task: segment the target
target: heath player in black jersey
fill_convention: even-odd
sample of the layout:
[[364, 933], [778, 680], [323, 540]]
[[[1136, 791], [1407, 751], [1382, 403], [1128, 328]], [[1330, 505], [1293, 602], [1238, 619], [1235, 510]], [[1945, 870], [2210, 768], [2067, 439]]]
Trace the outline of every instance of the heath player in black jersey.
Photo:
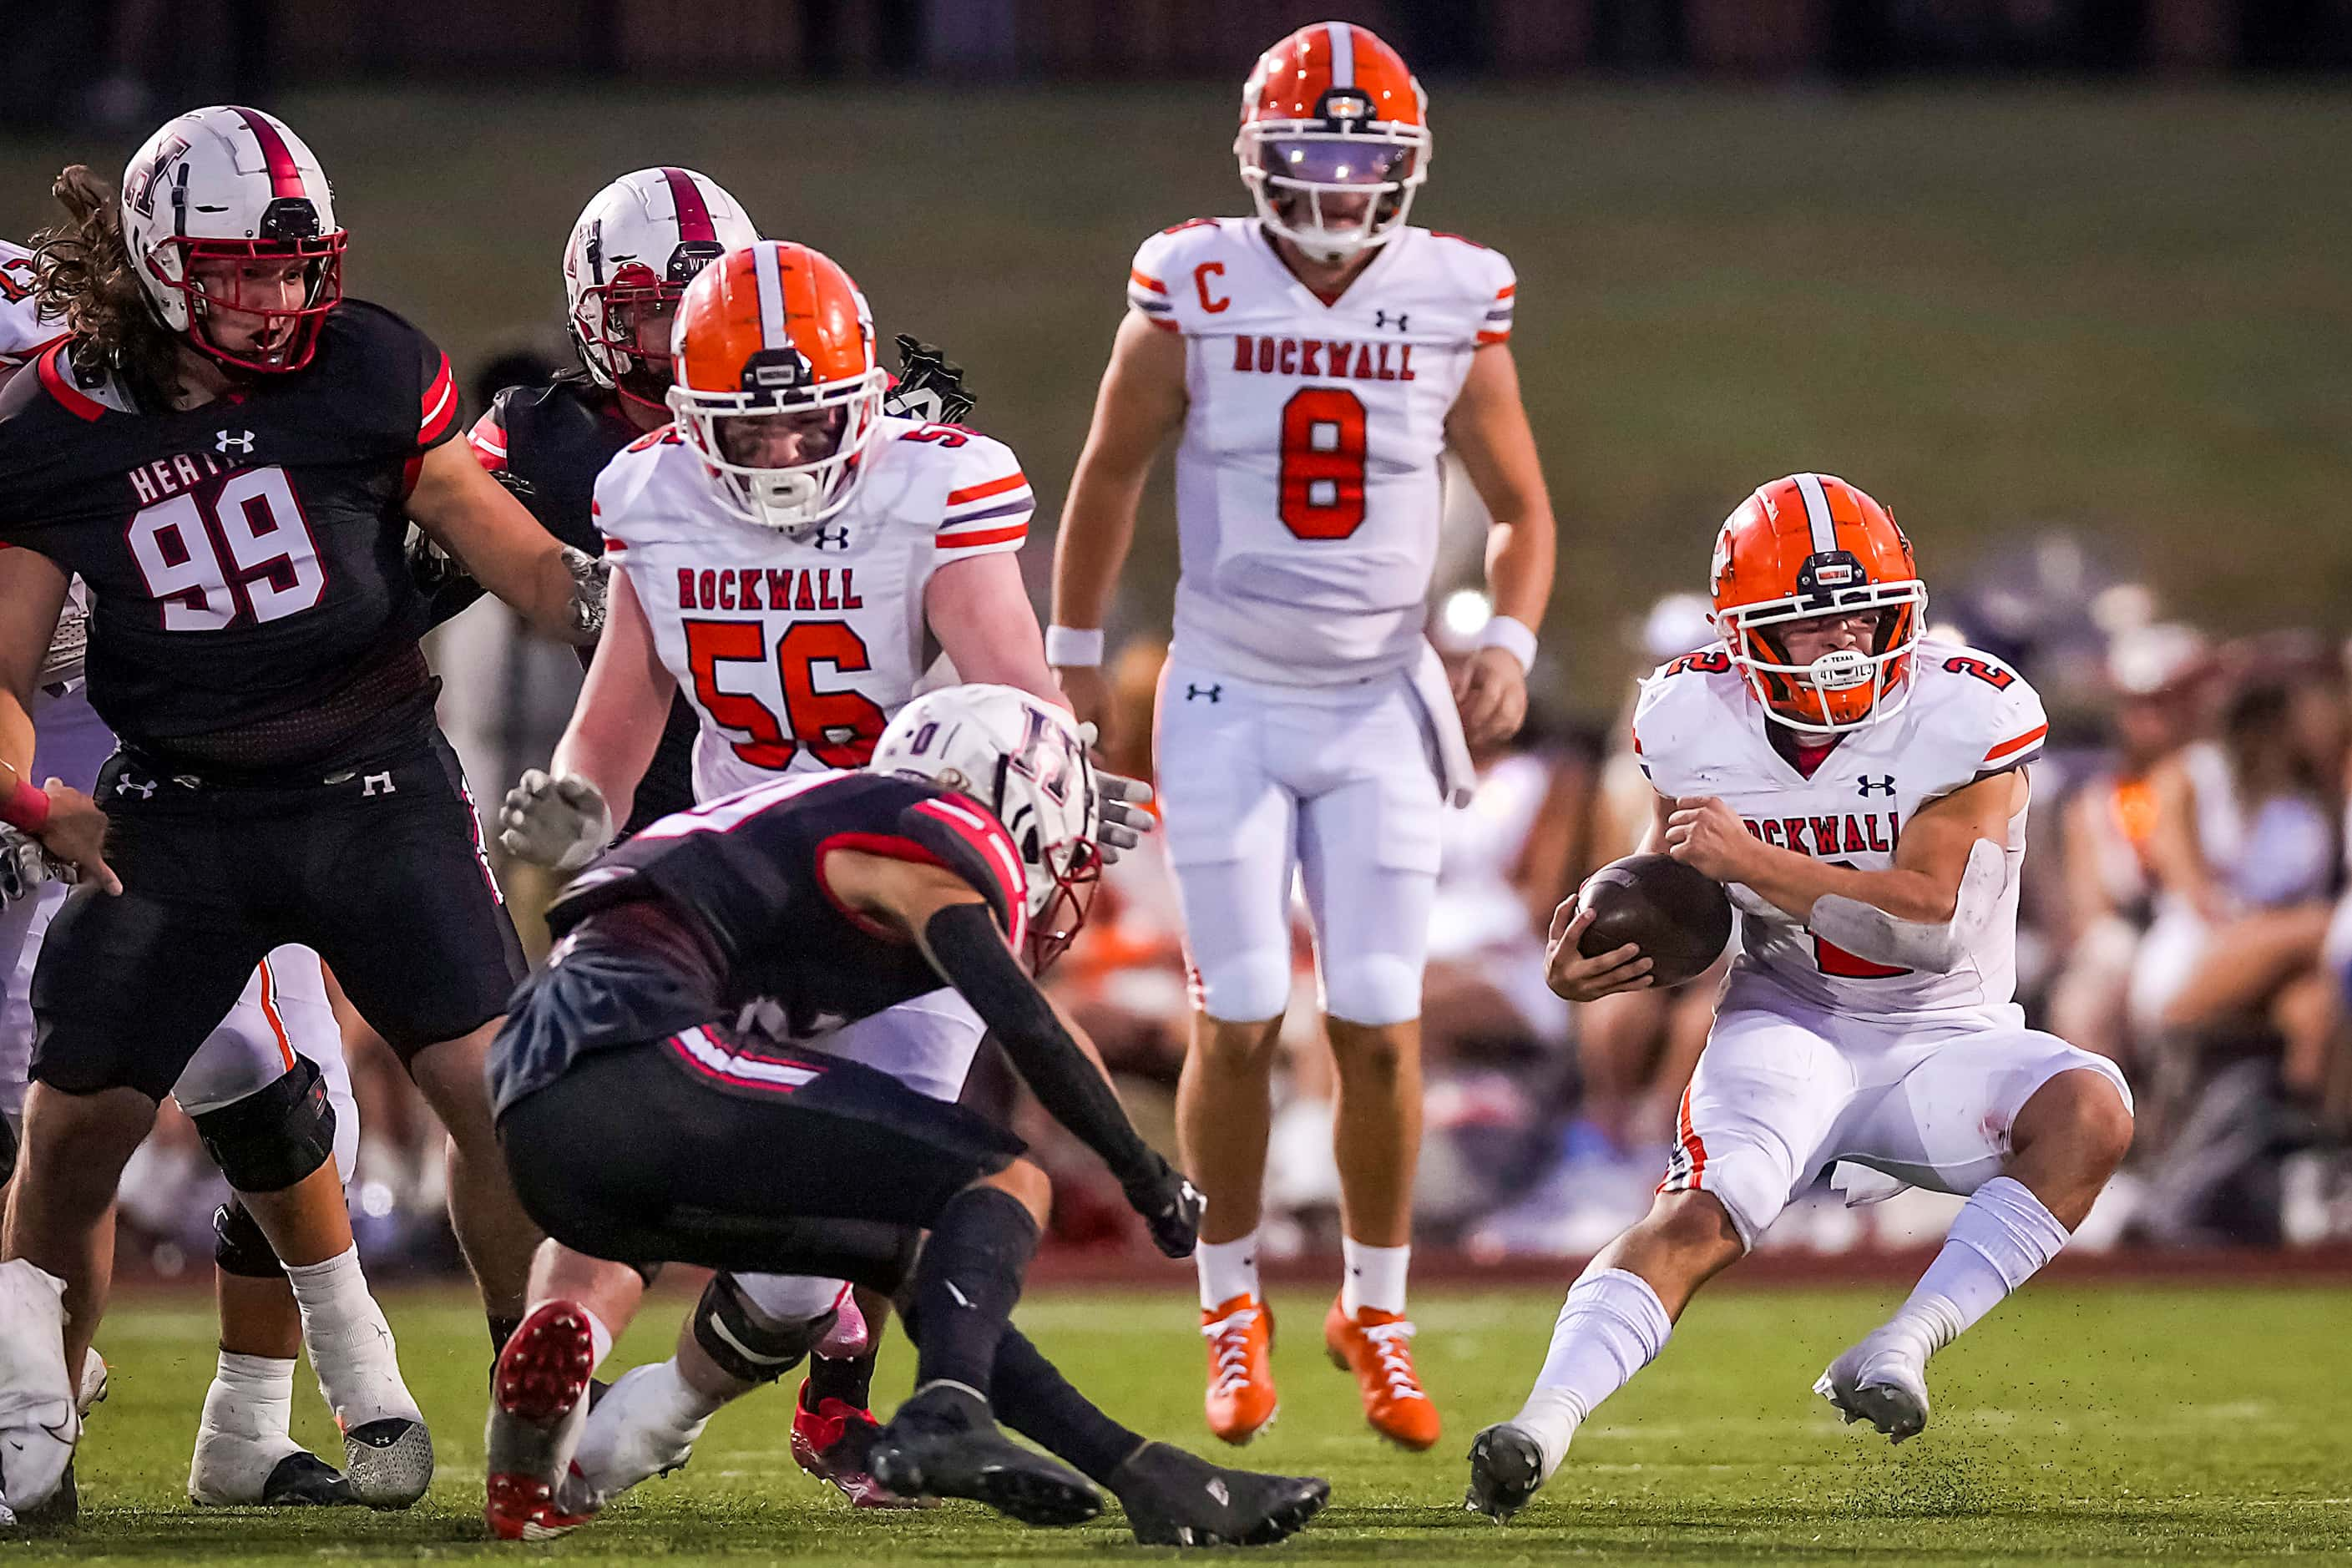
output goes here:
[[[552, 539], [456, 444], [456, 388], [440, 351], [395, 315], [341, 296], [341, 232], [318, 162], [283, 124], [256, 110], [224, 106], [181, 116], [131, 158], [119, 195], [77, 167], [57, 187], [72, 221], [44, 237], [37, 288], [73, 335], [0, 391], [0, 754], [19, 774], [28, 761], [26, 702], [71, 573], [91, 591], [88, 695], [121, 742], [98, 784], [120, 896], [84, 888], [50, 927], [32, 990], [37, 1025], [26, 1135], [5, 1247], [67, 1280], [68, 1364], [76, 1364], [98, 1322], [107, 1276], [99, 1232], [121, 1168], [185, 1062], [270, 947], [301, 942], [325, 957], [360, 1013], [397, 1049], [453, 1136], [452, 1213], [498, 1331], [520, 1310], [532, 1233], [502, 1174], [480, 1074], [484, 1050], [523, 963], [453, 756], [433, 721], [434, 684], [415, 647], [425, 608], [405, 566], [404, 539], [411, 518], [545, 635], [588, 641], [602, 614], [593, 564]], [[267, 1194], [253, 1210], [290, 1268], [311, 1264], [275, 1230]]]
[[[632, 441], [670, 423], [671, 327], [686, 286], [713, 258], [759, 238], [740, 203], [708, 176], [675, 166], [639, 170], [614, 181], [591, 199], [574, 224], [563, 261], [570, 334], [581, 366], [540, 384], [505, 388], [467, 437], [482, 465], [517, 495], [548, 531], [567, 544], [601, 556], [605, 542], [592, 515], [595, 479], [611, 458]], [[658, 747], [637, 789], [623, 837], [693, 803], [692, 749], [700, 725], [690, 700], [675, 695]], [[887, 412], [944, 424], [961, 420], [973, 405], [958, 368], [928, 345], [904, 335], [898, 340], [902, 369], [884, 404]], [[463, 583], [436, 587], [436, 604], [446, 615], [471, 599]]]
[[[868, 771], [782, 780], [661, 820], [591, 865], [550, 911], [559, 940], [547, 969], [525, 987], [492, 1055], [504, 1149], [527, 1207], [577, 1256], [535, 1279], [535, 1306], [501, 1356], [495, 1378], [488, 1520], [500, 1536], [536, 1538], [579, 1524], [600, 1500], [569, 1487], [596, 1344], [625, 1323], [635, 1290], [605, 1291], [614, 1266], [677, 1259], [732, 1270], [836, 1277], [898, 1292], [919, 1358], [916, 1394], [877, 1436], [868, 1459], [877, 1479], [900, 1495], [973, 1497], [1029, 1523], [1076, 1523], [1101, 1503], [1085, 1479], [1000, 1436], [991, 1406], [1119, 1494], [1144, 1540], [1274, 1540], [1304, 1524], [1327, 1495], [1321, 1481], [1221, 1471], [1122, 1428], [1080, 1397], [1007, 1322], [1045, 1215], [1047, 1182], [1008, 1132], [853, 1057], [857, 1025], [902, 1002], [952, 985], [987, 1023], [1045, 1109], [1105, 1159], [1165, 1254], [1190, 1253], [1200, 1213], [1192, 1188], [1137, 1137], [1096, 1061], [1015, 956], [1045, 961], [1076, 931], [1094, 871], [1097, 783], [1068, 714], [1010, 687], [960, 686], [916, 699], [884, 732]], [[778, 1321], [719, 1275], [698, 1314], [692, 1384], [710, 1406], [790, 1370], [832, 1319]], [[924, 1229], [931, 1233], [909, 1275], [907, 1259]]]

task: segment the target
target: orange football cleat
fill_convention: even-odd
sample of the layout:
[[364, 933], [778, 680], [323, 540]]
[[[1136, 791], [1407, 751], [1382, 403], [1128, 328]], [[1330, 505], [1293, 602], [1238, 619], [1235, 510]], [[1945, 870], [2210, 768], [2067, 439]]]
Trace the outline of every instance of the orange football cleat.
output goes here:
[[1209, 1427], [1217, 1437], [1230, 1444], [1244, 1445], [1273, 1422], [1279, 1406], [1269, 1364], [1273, 1328], [1270, 1310], [1245, 1292], [1202, 1312], [1202, 1332], [1208, 1342], [1208, 1381], [1204, 1405]]
[[1336, 1300], [1324, 1323], [1327, 1349], [1334, 1364], [1356, 1374], [1369, 1423], [1381, 1435], [1403, 1447], [1420, 1451], [1433, 1447], [1441, 1434], [1441, 1423], [1434, 1406], [1420, 1384], [1410, 1350], [1414, 1326], [1399, 1314], [1361, 1308], [1351, 1319]]

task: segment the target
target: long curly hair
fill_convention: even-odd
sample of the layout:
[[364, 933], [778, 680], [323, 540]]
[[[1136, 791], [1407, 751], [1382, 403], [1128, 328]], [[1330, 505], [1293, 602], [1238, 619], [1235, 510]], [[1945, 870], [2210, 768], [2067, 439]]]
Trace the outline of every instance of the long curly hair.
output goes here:
[[181, 392], [180, 340], [156, 314], [137, 277], [123, 235], [115, 188], [84, 164], [64, 168], [51, 190], [67, 215], [66, 221], [35, 234], [37, 308], [43, 315], [64, 322], [73, 336], [68, 351], [77, 372], [87, 379], [111, 372], [143, 407], [169, 408]]

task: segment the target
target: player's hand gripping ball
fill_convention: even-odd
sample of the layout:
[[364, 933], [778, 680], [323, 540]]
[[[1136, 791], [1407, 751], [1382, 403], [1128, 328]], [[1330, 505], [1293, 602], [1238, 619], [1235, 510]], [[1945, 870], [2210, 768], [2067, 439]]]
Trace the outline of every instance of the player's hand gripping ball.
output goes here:
[[1721, 886], [1688, 866], [1662, 854], [1641, 854], [1620, 859], [1594, 873], [1555, 917], [1549, 977], [1554, 990], [1571, 1000], [1586, 1001], [1618, 991], [1682, 984], [1705, 972], [1720, 953], [1731, 935], [1731, 906]]

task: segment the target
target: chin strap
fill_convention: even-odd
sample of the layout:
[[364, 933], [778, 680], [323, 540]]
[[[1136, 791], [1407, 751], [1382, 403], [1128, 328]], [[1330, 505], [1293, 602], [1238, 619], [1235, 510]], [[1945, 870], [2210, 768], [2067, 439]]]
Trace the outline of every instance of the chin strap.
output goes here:
[[1990, 839], [1979, 839], [1971, 847], [1950, 918], [1938, 923], [1905, 921], [1863, 900], [1832, 894], [1816, 899], [1809, 925], [1816, 935], [1864, 960], [1929, 973], [1948, 973], [1965, 964], [1979, 938], [1996, 918], [2006, 878], [2004, 847]]

